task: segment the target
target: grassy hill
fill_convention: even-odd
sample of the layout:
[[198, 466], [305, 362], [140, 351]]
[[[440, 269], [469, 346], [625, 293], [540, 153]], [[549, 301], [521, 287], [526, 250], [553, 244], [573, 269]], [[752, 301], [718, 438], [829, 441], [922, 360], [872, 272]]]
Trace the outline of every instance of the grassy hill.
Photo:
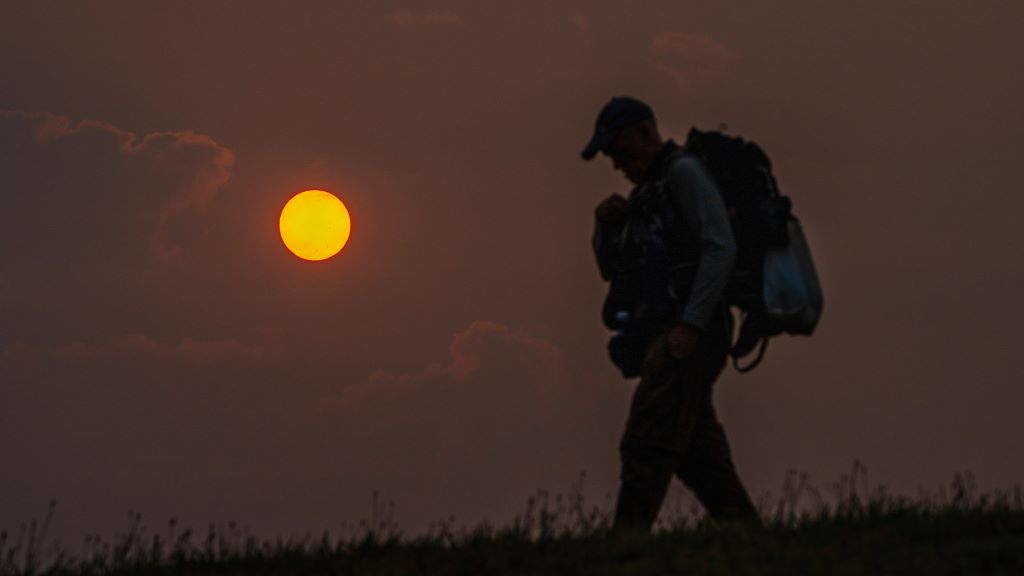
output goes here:
[[528, 503], [527, 511], [507, 527], [456, 528], [449, 522], [440, 522], [426, 535], [405, 538], [385, 513], [363, 522], [358, 535], [267, 541], [240, 534], [232, 524], [225, 531], [212, 525], [198, 543], [190, 529], [172, 537], [146, 536], [137, 523], [110, 543], [93, 539], [84, 554], [75, 558], [56, 548], [44, 554], [45, 522], [39, 535], [33, 525], [12, 543], [5, 534], [0, 540], [0, 574], [230, 574], [497, 575], [786, 574], [1024, 574], [1024, 507], [1020, 487], [976, 496], [970, 475], [957, 475], [949, 488], [913, 499], [890, 495], [882, 488], [859, 485], [856, 473], [836, 484], [828, 502], [800, 476], [792, 474], [772, 507], [761, 504], [764, 527], [723, 526], [701, 517], [680, 516], [667, 519], [651, 536], [624, 538], [609, 533], [607, 511], [585, 507], [578, 494], [550, 499], [542, 493]]

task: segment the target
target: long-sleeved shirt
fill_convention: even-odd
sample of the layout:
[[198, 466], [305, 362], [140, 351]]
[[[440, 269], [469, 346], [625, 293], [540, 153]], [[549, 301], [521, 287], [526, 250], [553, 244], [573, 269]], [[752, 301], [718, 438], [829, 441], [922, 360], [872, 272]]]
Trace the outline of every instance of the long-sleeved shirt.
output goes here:
[[[731, 275], [736, 255], [736, 245], [724, 203], [714, 182], [697, 157], [685, 153], [673, 140], [668, 140], [659, 152], [644, 181], [630, 192], [631, 212], [642, 206], [653, 218], [655, 229], [664, 222], [663, 237], [668, 252], [667, 265], [675, 270], [690, 268], [690, 274], [671, 274], [671, 291], [676, 303], [672, 319], [705, 331]], [[633, 254], [626, 245], [636, 233], [630, 230], [635, 221], [628, 217], [626, 221], [612, 224], [597, 221], [592, 242], [602, 278], [614, 282], [616, 274], [630, 263], [621, 261]]]

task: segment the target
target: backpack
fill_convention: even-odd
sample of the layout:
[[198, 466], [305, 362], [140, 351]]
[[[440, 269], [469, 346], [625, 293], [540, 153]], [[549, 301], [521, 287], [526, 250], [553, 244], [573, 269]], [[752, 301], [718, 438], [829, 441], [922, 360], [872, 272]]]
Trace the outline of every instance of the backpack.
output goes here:
[[[728, 305], [737, 307], [743, 317], [739, 334], [729, 353], [737, 370], [742, 373], [752, 370], [763, 358], [769, 338], [782, 334], [812, 335], [823, 309], [823, 294], [799, 220], [792, 214], [792, 201], [779, 192], [769, 158], [756, 143], [714, 131], [702, 131], [692, 127], [682, 148], [700, 159], [717, 184], [728, 212], [737, 246], [737, 255], [733, 273], [723, 293]], [[739, 360], [752, 352], [756, 346], [758, 351], [755, 359], [746, 366], [739, 366]]]

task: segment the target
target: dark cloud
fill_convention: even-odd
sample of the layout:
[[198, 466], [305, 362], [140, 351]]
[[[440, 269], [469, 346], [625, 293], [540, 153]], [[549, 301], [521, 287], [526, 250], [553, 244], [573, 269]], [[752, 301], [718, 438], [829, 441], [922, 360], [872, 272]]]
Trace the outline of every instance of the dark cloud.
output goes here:
[[21, 325], [49, 326], [57, 320], [65, 332], [47, 330], [49, 340], [60, 340], [118, 336], [117, 331], [138, 332], [137, 317], [125, 316], [123, 310], [143, 307], [156, 308], [165, 292], [189, 282], [211, 245], [208, 212], [220, 189], [231, 179], [235, 154], [206, 135], [190, 131], [164, 131], [138, 135], [97, 120], [74, 121], [62, 115], [7, 110], [0, 112], [0, 161], [11, 193], [5, 199], [10, 217], [2, 232], [3, 244], [0, 253], [5, 262], [4, 300], [17, 304]]
[[458, 13], [448, 10], [429, 9], [420, 11], [415, 11], [407, 9], [399, 9], [390, 14], [391, 19], [398, 25], [402, 27], [414, 26], [449, 25], [458, 24], [462, 22], [462, 18]]
[[3, 305], [13, 298], [14, 290], [14, 284], [12, 279], [0, 276], [0, 305]]
[[678, 32], [660, 32], [653, 37], [650, 44], [650, 52], [653, 63], [656, 68], [671, 77], [681, 90], [690, 90], [703, 83], [714, 82], [727, 73], [737, 58], [734, 52], [724, 45], [706, 34]]
[[57, 359], [81, 362], [100, 360], [116, 360], [130, 358], [135, 360], [194, 364], [198, 366], [215, 366], [225, 362], [240, 362], [259, 363], [273, 360], [279, 351], [268, 344], [245, 344], [232, 340], [212, 341], [187, 338], [177, 343], [160, 342], [144, 334], [130, 334], [113, 341], [98, 343], [73, 342], [59, 346], [52, 353]]
[[348, 477], [365, 491], [374, 486], [396, 500], [403, 519], [414, 528], [425, 528], [425, 520], [437, 520], [454, 513], [460, 520], [474, 522], [485, 516], [500, 523], [525, 510], [526, 498], [538, 489], [567, 490], [583, 471], [604, 481], [615, 473], [614, 442], [606, 419], [621, 412], [625, 389], [603, 391], [582, 385], [573, 375], [563, 351], [553, 343], [494, 322], [478, 321], [452, 337], [448, 357], [413, 372], [375, 371], [366, 381], [343, 388], [324, 399], [321, 409], [328, 435], [343, 461], [357, 465]]
[[[141, 212], [126, 214], [112, 210], [84, 224], [100, 229], [112, 228], [121, 233], [129, 232], [127, 220], [151, 222], [150, 244], [155, 258], [162, 263], [180, 257], [179, 240], [169, 236], [174, 220], [189, 212], [191, 217], [199, 217], [215, 198], [219, 189], [230, 180], [235, 161], [235, 154], [206, 135], [190, 131], [151, 132], [140, 137], [106, 122], [85, 119], [75, 122], [67, 117], [46, 112], [38, 113], [13, 110], [0, 110], [4, 125], [0, 131], [5, 137], [4, 148], [32, 155], [26, 148], [32, 144], [51, 149], [48, 153], [60, 157], [65, 149], [88, 150], [92, 157], [77, 156], [73, 162], [95, 173], [111, 175], [111, 181], [96, 184], [108, 190], [76, 185], [73, 174], [66, 175], [67, 189], [49, 188], [45, 201], [55, 203], [82, 203], [72, 208], [85, 214], [85, 203], [94, 203], [105, 195], [145, 196], [151, 204], [135, 204]], [[19, 193], [42, 195], [39, 190], [32, 190], [40, 174], [14, 174], [10, 176], [13, 181], [22, 180], [27, 189]], [[139, 175], [135, 189], [115, 180], [118, 174], [126, 172]], [[122, 204], [131, 204], [131, 198], [120, 198]], [[10, 165], [11, 172], [22, 166]], [[157, 190], [138, 189], [156, 186]], [[24, 137], [32, 134], [31, 142]], [[115, 149], [120, 157], [111, 154]]]
[[592, 29], [592, 22], [589, 16], [585, 12], [578, 10], [571, 10], [568, 15], [567, 19], [570, 25], [581, 34], [586, 34]]

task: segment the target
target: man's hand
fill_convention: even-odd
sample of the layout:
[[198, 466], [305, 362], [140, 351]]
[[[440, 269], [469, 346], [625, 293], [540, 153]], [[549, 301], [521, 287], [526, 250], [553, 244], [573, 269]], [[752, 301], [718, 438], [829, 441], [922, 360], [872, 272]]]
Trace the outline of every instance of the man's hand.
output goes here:
[[689, 356], [693, 351], [700, 333], [696, 328], [684, 323], [679, 323], [672, 327], [668, 335], [669, 352], [675, 359], [683, 359]]
[[618, 194], [613, 194], [600, 203], [595, 210], [595, 215], [598, 221], [607, 224], [616, 224], [620, 222], [625, 218], [628, 202], [624, 197]]

